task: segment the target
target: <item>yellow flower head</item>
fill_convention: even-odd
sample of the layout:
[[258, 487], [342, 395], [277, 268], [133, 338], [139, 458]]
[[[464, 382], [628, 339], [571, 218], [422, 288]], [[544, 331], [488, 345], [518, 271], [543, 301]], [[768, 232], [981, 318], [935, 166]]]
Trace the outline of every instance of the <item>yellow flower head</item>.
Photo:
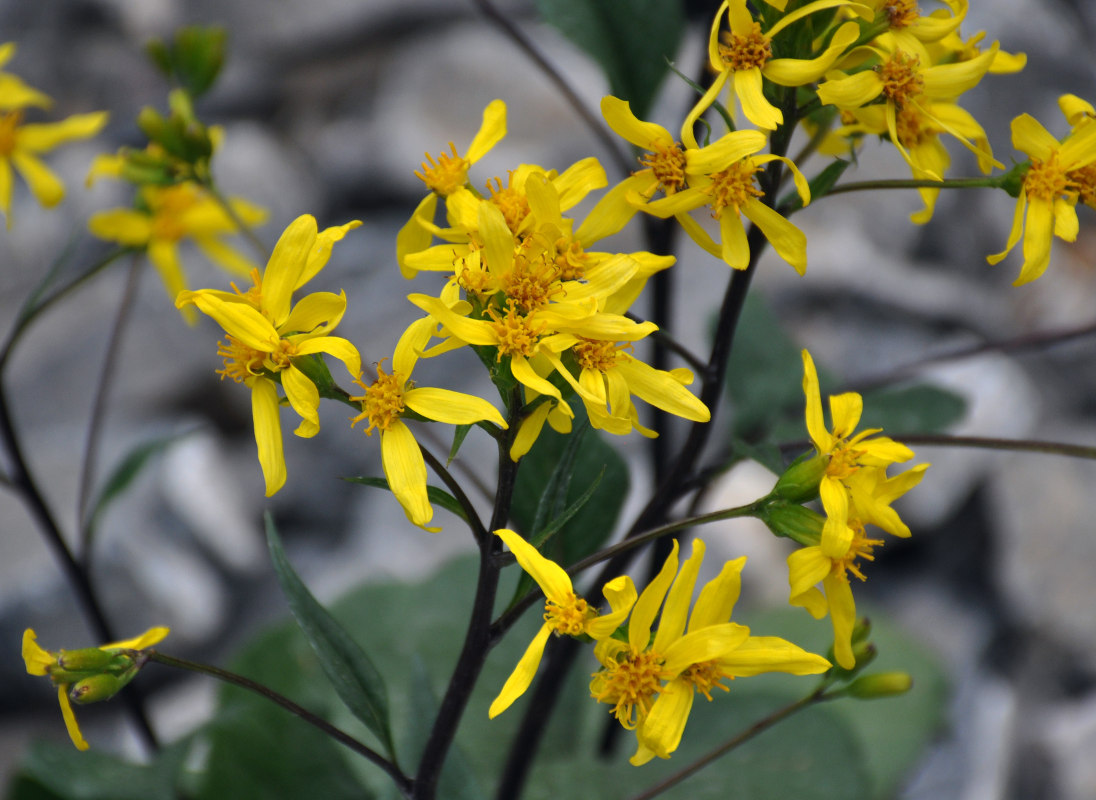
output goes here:
[[520, 565], [539, 585], [546, 596], [544, 622], [490, 707], [489, 716], [493, 718], [507, 709], [529, 686], [537, 670], [549, 635], [588, 636], [598, 642], [612, 635], [626, 618], [636, 600], [636, 591], [630, 578], [624, 576], [614, 579], [604, 586], [603, 593], [610, 606], [610, 612], [602, 615], [584, 599], [575, 594], [570, 577], [558, 564], [544, 557], [518, 534], [508, 529], [494, 531], [506, 544]]
[[270, 496], [284, 485], [286, 474], [279, 417], [279, 383], [294, 411], [303, 419], [294, 433], [307, 438], [319, 432], [319, 394], [315, 385], [296, 364], [296, 360], [325, 353], [343, 362], [351, 376], [360, 374], [360, 357], [355, 347], [345, 339], [328, 335], [341, 319], [347, 305], [344, 293], [314, 292], [292, 305], [292, 293], [327, 264], [333, 245], [361, 223], [357, 221], [319, 231], [314, 217], [304, 214], [289, 225], [276, 244], [264, 273], [253, 272], [254, 287], [245, 292], [227, 292], [212, 290], [182, 291], [175, 300], [177, 308], [190, 304], [217, 321], [228, 335], [218, 351], [226, 365], [219, 373], [251, 388], [256, 443], [266, 485], [266, 496]]
[[1053, 235], [1071, 242], [1077, 238], [1079, 224], [1075, 207], [1078, 200], [1096, 205], [1096, 170], [1091, 169], [1096, 160], [1096, 121], [1084, 116], [1084, 107], [1069, 99], [1062, 107], [1074, 129], [1060, 143], [1036, 120], [1026, 113], [1016, 117], [1011, 124], [1013, 146], [1030, 157], [1030, 164], [1024, 174], [1005, 250], [987, 257], [988, 263], [995, 264], [1003, 260], [1023, 237], [1023, 264], [1014, 285], [1021, 285], [1037, 279], [1049, 265]]
[[467, 184], [469, 167], [480, 160], [506, 133], [506, 107], [504, 101], [495, 99], [484, 109], [482, 125], [471, 142], [464, 157], [459, 155], [453, 142], [449, 143], [450, 153], [442, 153], [435, 159], [429, 154], [425, 154], [427, 161], [422, 164], [422, 171], [415, 173], [434, 194], [446, 197]]
[[[109, 698], [133, 678], [142, 665], [128, 651], [139, 651], [159, 642], [169, 634], [169, 628], [155, 626], [136, 638], [80, 650], [51, 652], [45, 650], [37, 644], [35, 632], [29, 628], [24, 631], [22, 642], [22, 653], [28, 674], [39, 676], [49, 676], [58, 689], [58, 698], [66, 728], [74, 745], [80, 750], [87, 750], [89, 746], [79, 728], [71, 702], [90, 702]], [[104, 685], [110, 688], [104, 691]]]
[[[32, 106], [46, 108], [53, 104], [49, 97], [33, 89], [11, 74], [0, 72], [0, 209], [7, 218], [7, 226], [11, 226], [11, 208], [13, 189], [13, 168], [22, 176], [41, 205], [50, 208], [60, 203], [64, 196], [64, 184], [41, 160], [40, 155], [68, 141], [95, 136], [105, 125], [109, 116], [105, 111], [74, 115], [55, 123], [25, 123], [25, 110]], [[0, 46], [0, 66], [4, 65], [15, 53], [15, 44], [8, 43]]]

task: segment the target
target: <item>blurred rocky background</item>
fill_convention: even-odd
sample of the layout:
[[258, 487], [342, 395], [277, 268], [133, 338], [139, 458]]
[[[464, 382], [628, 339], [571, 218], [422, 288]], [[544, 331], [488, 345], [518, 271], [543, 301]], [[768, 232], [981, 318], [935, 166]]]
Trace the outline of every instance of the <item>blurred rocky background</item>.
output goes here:
[[[112, 120], [102, 136], [60, 149], [49, 161], [66, 177], [69, 194], [61, 208], [46, 213], [18, 186], [11, 229], [0, 235], [0, 319], [6, 329], [19, 305], [67, 242], [86, 263], [106, 250], [83, 231], [90, 212], [129, 201], [129, 187], [103, 180], [89, 191], [81, 183], [93, 155], [142, 141], [132, 119], [145, 104], [164, 108], [166, 86], [142, 55], [144, 41], [185, 24], [220, 24], [230, 31], [230, 55], [220, 84], [200, 105], [201, 116], [226, 128], [215, 166], [223, 189], [269, 207], [272, 218], [258, 233], [271, 244], [287, 222], [307, 211], [327, 226], [361, 218], [363, 226], [340, 243], [316, 287], [347, 292], [350, 309], [339, 331], [358, 345], [366, 364], [389, 356], [399, 333], [416, 315], [394, 263], [394, 236], [424, 192], [413, 173], [425, 153], [468, 144], [490, 99], [503, 98], [509, 106], [509, 135], [475, 170], [483, 181], [523, 161], [560, 169], [588, 154], [600, 155], [615, 180], [607, 153], [542, 73], [473, 3], [456, 0], [44, 0], [0, 4], [0, 39], [20, 43], [9, 69], [55, 98], [57, 115], [109, 108]], [[216, 378], [218, 330], [207, 320], [192, 328], [184, 325], [154, 274], [143, 274], [111, 386], [98, 479], [141, 441], [184, 433], [105, 516], [94, 566], [111, 616], [125, 636], [162, 622], [172, 625], [172, 650], [222, 664], [250, 629], [287, 613], [262, 542], [261, 511], [273, 510], [297, 567], [324, 600], [376, 575], [419, 576], [467, 544], [456, 524], [437, 536], [410, 529], [390, 495], [337, 481], [338, 475], [379, 475], [378, 442], [347, 428], [345, 409], [323, 407], [321, 434], [308, 442], [286, 434], [289, 483], [273, 500], [264, 501], [245, 390]], [[948, 724], [900, 794], [912, 800], [1096, 798], [1096, 530], [1088, 504], [1096, 487], [1096, 463], [1052, 456], [924, 447], [917, 454], [935, 465], [903, 508], [916, 535], [887, 547], [860, 590], [933, 650], [947, 667], [952, 687]], [[1056, 240], [1050, 269], [1036, 284], [1013, 289], [1018, 259], [990, 268], [983, 257], [1004, 247], [1014, 203], [1002, 193], [945, 193], [930, 224], [915, 228], [906, 217], [920, 206], [909, 194], [862, 194], [821, 202], [795, 217], [809, 238], [809, 278], [803, 281], [776, 258], [764, 260], [757, 287], [797, 340], [854, 389], [911, 364], [917, 376], [963, 395], [969, 407], [955, 433], [1096, 444], [1096, 369], [1091, 335], [1042, 346], [1020, 346], [1038, 332], [1078, 329], [1096, 322], [1096, 228], [1087, 209], [1074, 247]], [[126, 274], [119, 267], [44, 315], [18, 348], [7, 376], [11, 403], [31, 464], [66, 530], [73, 530], [86, 423]], [[1020, 76], [989, 77], [962, 102], [987, 129], [997, 157], [1010, 164], [1009, 120], [1027, 110], [1060, 135], [1066, 131], [1055, 102], [1062, 91], [1096, 99], [1095, 12], [1082, 0], [974, 0], [963, 29], [1029, 55]], [[64, 737], [49, 687], [25, 676], [17, 648], [23, 627], [34, 626], [45, 646], [92, 644], [60, 571], [19, 499], [0, 493], [0, 779], [16, 764], [30, 737]], [[608, 87], [597, 66], [538, 18], [530, 0], [499, 3], [593, 109]], [[213, 687], [158, 672], [147, 677], [155, 726], [168, 740], [198, 725], [212, 707]], [[687, 341], [701, 343], [710, 296], [721, 291], [727, 269], [688, 244], [681, 248], [679, 304]], [[785, 602], [784, 552], [770, 538], [742, 525], [722, 545], [729, 557], [743, 549], [772, 571], [771, 588], [746, 586], [757, 602]], [[909, 176], [892, 147], [871, 142], [863, 150], [856, 178]], [[135, 746], [108, 707], [82, 716], [95, 744], [122, 750]], [[713, 3], [698, 4], [679, 63], [690, 74], [699, 63]], [[652, 117], [673, 129], [690, 93], [671, 79]], [[226, 278], [195, 252], [184, 254], [192, 287], [223, 286]], [[489, 480], [493, 450], [473, 435], [462, 454], [463, 466]], [[767, 491], [771, 477], [742, 473], [732, 491], [752, 498]], [[1014, 343], [961, 358], [932, 360], [987, 342]], [[957, 174], [975, 174], [963, 148], [951, 145]], [[447, 385], [475, 391], [479, 376], [452, 375]], [[617, 238], [621, 251], [641, 247], [631, 233]]]

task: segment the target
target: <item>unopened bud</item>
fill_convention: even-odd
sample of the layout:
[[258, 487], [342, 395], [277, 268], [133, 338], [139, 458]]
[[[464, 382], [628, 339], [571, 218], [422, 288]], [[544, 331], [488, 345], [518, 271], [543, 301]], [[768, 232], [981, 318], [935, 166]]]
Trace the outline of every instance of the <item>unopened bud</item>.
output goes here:
[[136, 672], [136, 670], [119, 676], [106, 674], [94, 675], [76, 682], [70, 690], [69, 695], [73, 702], [80, 704], [86, 704], [110, 699], [128, 683]]
[[818, 496], [820, 483], [824, 475], [828, 461], [825, 457], [815, 454], [797, 459], [780, 477], [773, 490], [773, 494], [793, 503], [803, 503], [813, 500]]
[[912, 677], [906, 672], [886, 672], [861, 676], [847, 686], [846, 691], [849, 696], [864, 699], [873, 699], [900, 695], [909, 691], [913, 684]]
[[757, 516], [778, 536], [789, 538], [804, 546], [814, 546], [820, 544], [825, 518], [821, 515], [800, 505], [779, 499], [768, 501], [761, 509]]

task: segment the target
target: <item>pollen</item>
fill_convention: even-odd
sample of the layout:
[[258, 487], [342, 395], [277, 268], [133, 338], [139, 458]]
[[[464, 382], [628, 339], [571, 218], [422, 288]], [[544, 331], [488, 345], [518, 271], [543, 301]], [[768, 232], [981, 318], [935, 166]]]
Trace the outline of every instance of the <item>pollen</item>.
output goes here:
[[1074, 196], [1078, 187], [1061, 167], [1059, 163], [1059, 155], [1058, 151], [1053, 151], [1047, 160], [1033, 159], [1031, 165], [1024, 177], [1023, 187], [1026, 195], [1029, 199], [1050, 202], [1059, 197]]
[[429, 153], [423, 154], [427, 160], [421, 164], [423, 170], [413, 173], [422, 180], [430, 190], [441, 196], [449, 196], [466, 183], [470, 162], [458, 155], [455, 143], [449, 141], [450, 153], [441, 152], [436, 161]]
[[750, 199], [765, 196], [758, 186], [753, 176], [762, 169], [752, 158], [746, 156], [725, 169], [711, 175], [712, 184], [707, 189], [712, 198], [711, 204], [714, 218], [719, 218], [725, 208], [733, 208], [736, 213], [740, 213], [741, 209]]
[[908, 27], [918, 20], [920, 16], [919, 9], [915, 0], [893, 0], [884, 7], [884, 11], [887, 17], [889, 25], [892, 29], [899, 29]]
[[919, 58], [914, 55], [908, 55], [901, 51], [897, 51], [892, 58], [875, 68], [883, 85], [882, 94], [898, 108], [903, 108], [913, 99], [923, 92], [924, 84], [923, 78], [919, 73]]
[[[515, 188], [508, 186], [502, 187], [501, 179], [497, 178], [487, 182], [486, 187], [490, 194], [490, 201], [496, 205], [501, 211], [511, 232], [517, 233], [522, 223], [531, 211], [527, 198]], [[511, 170], [511, 180], [513, 174]]]
[[833, 563], [833, 573], [839, 575], [847, 581], [850, 572], [860, 580], [865, 581], [866, 577], [861, 571], [859, 561], [863, 559], [869, 561], [874, 561], [873, 548], [885, 545], [883, 540], [866, 538], [862, 523], [849, 521], [854, 533], [853, 539], [846, 554], [840, 559], [835, 559]]
[[224, 368], [215, 372], [220, 375], [222, 380], [227, 377], [238, 383], [244, 382], [249, 378], [260, 374], [267, 354], [250, 348], [231, 335], [226, 335], [226, 340], [218, 343], [218, 349], [217, 354], [224, 359]]
[[501, 361], [504, 355], [518, 355], [529, 357], [533, 355], [540, 336], [546, 328], [545, 323], [535, 327], [528, 318], [519, 312], [513, 301], [508, 301], [505, 313], [501, 315], [495, 307], [487, 310], [492, 320], [491, 325], [499, 341], [497, 360]]
[[624, 656], [622, 660], [612, 666], [594, 674], [590, 689], [593, 697], [599, 702], [613, 705], [611, 712], [624, 728], [632, 730], [646, 718], [661, 687], [662, 657], [653, 651]]
[[23, 119], [23, 112], [20, 110], [17, 110], [0, 113], [0, 157], [8, 157], [15, 149], [17, 137], [17, 130]]
[[546, 601], [544, 619], [550, 626], [556, 632], [573, 636], [584, 634], [587, 621], [597, 617], [597, 610], [590, 607], [587, 601], [571, 592], [568, 596], [566, 604], [558, 605], [550, 600]]
[[584, 250], [580, 242], [562, 237], [555, 242], [554, 248], [556, 252], [555, 263], [559, 271], [559, 277], [560, 281], [582, 280], [585, 276], [586, 265], [590, 257]]
[[253, 285], [242, 292], [233, 281], [229, 284], [238, 297], [257, 310], [262, 310], [262, 293], [261, 289], [262, 279], [258, 268], [252, 268], [249, 275], [252, 281]]
[[679, 143], [674, 143], [668, 147], [654, 142], [654, 150], [640, 158], [640, 163], [651, 171], [658, 182], [657, 188], [662, 190], [667, 196], [671, 195], [685, 187], [686, 180], [685, 175], [686, 157]]
[[898, 110], [896, 117], [896, 126], [897, 134], [901, 144], [908, 148], [912, 148], [930, 139], [936, 132], [929, 126], [925, 125], [926, 119], [915, 107], [909, 106]]
[[399, 373], [394, 372], [390, 374], [385, 373], [382, 360], [377, 366], [378, 378], [368, 386], [359, 378], [353, 381], [364, 389], [364, 395], [350, 397], [349, 401], [361, 403], [362, 413], [351, 419], [352, 426], [362, 420], [367, 420], [368, 426], [364, 432], [371, 436], [374, 428], [384, 432], [399, 418], [405, 407], [403, 396], [403, 389], [406, 382]]
[[859, 459], [864, 455], [864, 451], [851, 447], [844, 443], [838, 443], [831, 452], [830, 459], [826, 466], [825, 473], [828, 477], [838, 480], [844, 480], [860, 469], [861, 465]]
[[760, 25], [755, 21], [749, 33], [744, 36], [730, 31], [723, 31], [720, 36], [721, 41], [717, 46], [719, 54], [725, 65], [732, 71], [736, 71], [763, 67], [772, 56], [772, 51], [769, 39], [762, 34]]
[[268, 356], [273, 368], [278, 371], [288, 368], [291, 364], [292, 359], [298, 355], [298, 348], [294, 343], [286, 339], [280, 339]]
[[584, 369], [594, 370], [604, 373], [613, 368], [617, 362], [623, 346], [611, 341], [601, 341], [584, 338], [574, 345], [572, 349], [579, 365]]
[[693, 664], [682, 672], [680, 677], [690, 683], [695, 691], [703, 695], [708, 701], [712, 700], [711, 692], [717, 688], [728, 693], [731, 689], [720, 681], [727, 676], [733, 681], [734, 677], [725, 675], [715, 660], [707, 661]]

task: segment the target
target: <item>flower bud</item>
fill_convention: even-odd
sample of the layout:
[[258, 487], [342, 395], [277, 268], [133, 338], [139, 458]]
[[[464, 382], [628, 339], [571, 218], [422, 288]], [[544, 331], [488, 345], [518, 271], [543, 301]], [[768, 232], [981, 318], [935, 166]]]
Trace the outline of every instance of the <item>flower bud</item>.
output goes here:
[[912, 677], [906, 672], [887, 672], [867, 675], [858, 678], [846, 687], [846, 692], [850, 696], [862, 699], [873, 699], [900, 695], [909, 691], [913, 684]]
[[793, 503], [803, 503], [815, 499], [819, 493], [819, 487], [827, 466], [827, 458], [817, 454], [812, 455], [808, 454], [797, 459], [780, 477], [773, 490], [773, 494]]
[[85, 678], [75, 683], [69, 691], [69, 696], [73, 702], [80, 704], [86, 704], [110, 699], [128, 683], [137, 672], [133, 670], [120, 676], [103, 673]]
[[57, 664], [60, 669], [70, 672], [99, 672], [107, 670], [117, 654], [97, 648], [84, 648], [73, 650], [61, 650], [57, 659]]
[[999, 179], [1001, 187], [1013, 198], [1018, 198], [1022, 190], [1025, 177], [1031, 166], [1031, 160], [1017, 164]]
[[770, 529], [775, 535], [789, 538], [804, 546], [814, 546], [820, 544], [825, 518], [821, 515], [800, 505], [775, 498], [764, 504], [757, 515]]

